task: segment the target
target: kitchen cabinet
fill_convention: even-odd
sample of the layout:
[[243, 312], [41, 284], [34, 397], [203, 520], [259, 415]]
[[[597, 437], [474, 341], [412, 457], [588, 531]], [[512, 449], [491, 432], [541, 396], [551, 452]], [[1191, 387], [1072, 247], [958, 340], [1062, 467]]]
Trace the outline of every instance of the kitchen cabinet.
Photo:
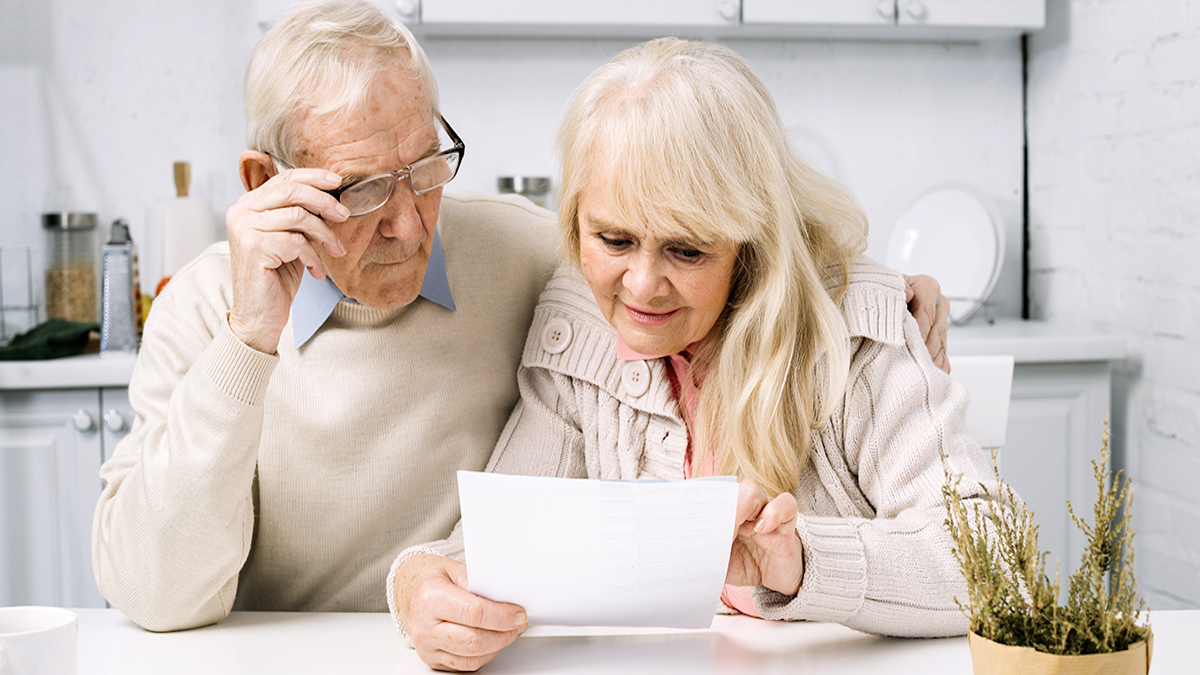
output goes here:
[[813, 25], [862, 25], [891, 26], [896, 23], [896, 0], [742, 0], [743, 11], [742, 20], [747, 25], [804, 24]]
[[1029, 29], [1038, 29], [1044, 26], [1045, 0], [896, 0], [895, 22], [900, 26], [1009, 27]]
[[948, 343], [952, 369], [955, 355], [1012, 354], [1015, 361], [1005, 445], [998, 453], [1002, 478], [1013, 487], [1033, 512], [1041, 549], [1051, 553], [1046, 561], [1048, 574], [1053, 575], [1056, 558], [1059, 562], [1063, 581], [1077, 567], [1086, 539], [1071, 521], [1066, 504], [1069, 499], [1079, 516], [1090, 517], [1097, 490], [1090, 462], [1099, 459], [1102, 439], [1111, 404], [1111, 363], [1125, 357], [1124, 339], [1033, 322], [1010, 319], [964, 327], [951, 327]]
[[91, 562], [91, 529], [93, 513], [101, 490], [99, 467], [127, 431], [133, 417], [126, 389], [134, 358], [130, 355], [111, 360], [94, 356], [55, 360], [51, 362], [0, 362], [0, 606], [29, 604], [80, 607], [105, 607], [105, 602], [95, 585]]
[[420, 23], [425, 24], [489, 24], [495, 26], [613, 26], [656, 26], [666, 28], [673, 26], [720, 26], [737, 25], [740, 15], [740, 0], [607, 0], [603, 2], [584, 0], [520, 0], [505, 2], [490, 0], [423, 0], [420, 4]]
[[421, 36], [604, 37], [643, 39], [667, 34], [712, 39], [735, 38], [828, 38], [910, 40], [974, 40], [1008, 37], [1044, 27], [1045, 0], [607, 0], [515, 0], [501, 3], [485, 0], [375, 0]]
[[1086, 545], [1085, 537], [1072, 522], [1065, 502], [1069, 500], [1079, 516], [1090, 519], [1097, 489], [1090, 462], [1099, 459], [1104, 426], [1110, 407], [1110, 367], [1107, 361], [1023, 364], [1015, 368], [1006, 445], [1001, 452], [1001, 475], [1020, 494], [1034, 514], [1042, 549], [1052, 552], [1047, 561], [1048, 574], [1053, 575], [1055, 560], [1059, 560], [1063, 581], [1076, 568]]

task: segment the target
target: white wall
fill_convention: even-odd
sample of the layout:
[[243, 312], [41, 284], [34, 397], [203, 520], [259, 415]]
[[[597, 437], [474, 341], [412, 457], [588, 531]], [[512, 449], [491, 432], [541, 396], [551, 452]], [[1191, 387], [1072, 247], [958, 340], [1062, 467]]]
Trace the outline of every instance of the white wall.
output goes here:
[[[242, 193], [234, 167], [245, 140], [239, 88], [246, 59], [257, 35], [256, 14], [264, 4], [231, 0], [186, 3], [131, 0], [98, 3], [81, 0], [0, 0], [0, 205], [0, 242], [35, 246], [41, 259], [39, 214], [47, 210], [92, 210], [106, 223], [125, 216], [142, 251], [143, 285], [149, 291], [158, 275], [156, 219], [163, 201], [173, 196], [172, 162], [192, 161], [195, 194], [211, 197], [219, 215]], [[904, 44], [773, 40], [731, 44], [752, 61], [775, 94], [781, 113], [809, 158], [849, 184], [860, 197], [872, 222], [872, 251], [880, 253], [891, 224], [907, 203], [935, 184], [951, 180], [972, 182], [996, 199], [1008, 227], [1009, 247], [1006, 269], [994, 297], [997, 315], [1017, 316], [1020, 312], [1021, 152], [1021, 65], [1017, 40], [978, 44]], [[562, 109], [574, 88], [588, 73], [629, 42], [582, 40], [464, 40], [431, 38], [424, 41], [440, 81], [444, 112], [469, 146], [457, 187], [494, 191], [498, 174], [555, 175], [552, 139]]]
[[0, 165], [0, 244], [35, 247], [35, 264], [40, 268], [42, 252], [41, 212], [63, 210], [98, 212], [104, 231], [115, 217], [129, 219], [135, 240], [143, 250], [143, 283], [151, 292], [158, 277], [157, 231], [147, 232], [149, 222], [160, 217], [162, 202], [174, 196], [173, 163], [179, 159], [193, 162], [192, 194], [213, 197], [221, 214], [241, 190], [234, 167], [244, 142], [240, 87], [245, 64], [258, 31], [245, 4], [234, 0], [215, 2], [158, 2], [154, 0], [123, 0], [100, 3], [77, 0], [0, 0]]
[[[1014, 41], [966, 45], [791, 41], [734, 41], [727, 43], [750, 61], [775, 95], [780, 114], [808, 159], [850, 186], [861, 200], [871, 221], [871, 253], [881, 258], [892, 224], [910, 201], [935, 184], [960, 180], [980, 186], [995, 200], [1007, 225], [1009, 246], [1004, 275], [992, 297], [997, 315], [1020, 316], [1021, 302], [1020, 271], [1022, 179], [1021, 81], [1019, 43]], [[584, 40], [472, 40], [428, 39], [424, 44], [437, 71], [442, 90], [442, 110], [468, 142], [468, 153], [458, 185], [493, 191], [497, 175], [537, 173], [554, 176], [553, 137], [561, 112], [576, 86], [595, 68], [631, 42]]]
[[1047, 29], [1032, 39], [1029, 82], [1031, 299], [1034, 317], [1114, 332], [1125, 337], [1131, 356], [1115, 370], [1112, 423], [1116, 451], [1135, 484], [1136, 569], [1142, 590], [1156, 609], [1200, 606], [1200, 390], [1200, 3], [1195, 0], [1048, 0]]

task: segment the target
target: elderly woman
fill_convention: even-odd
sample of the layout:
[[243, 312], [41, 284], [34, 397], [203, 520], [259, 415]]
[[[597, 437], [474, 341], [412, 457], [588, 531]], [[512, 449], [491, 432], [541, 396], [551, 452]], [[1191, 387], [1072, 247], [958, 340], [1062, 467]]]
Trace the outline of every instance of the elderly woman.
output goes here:
[[[718, 474], [739, 476], [738, 530], [731, 551], [724, 602], [734, 610], [770, 619], [832, 621], [869, 632], [900, 637], [964, 634], [968, 624], [953, 600], [966, 589], [943, 524], [943, 455], [951, 471], [964, 474], [964, 499], [982, 499], [987, 459], [964, 430], [965, 393], [934, 365], [906, 305], [903, 276], [864, 258], [866, 220], [849, 192], [803, 163], [789, 141], [766, 87], [740, 56], [716, 44], [659, 39], [623, 52], [589, 77], [570, 107], [559, 135], [563, 174], [559, 222], [570, 262], [555, 275], [540, 299], [518, 374], [521, 397], [489, 463], [490, 472], [584, 478], [679, 478]], [[522, 608], [472, 596], [467, 589], [460, 527], [449, 540], [407, 550], [396, 561], [388, 594], [398, 620], [425, 662], [443, 669], [476, 669], [524, 631]]]

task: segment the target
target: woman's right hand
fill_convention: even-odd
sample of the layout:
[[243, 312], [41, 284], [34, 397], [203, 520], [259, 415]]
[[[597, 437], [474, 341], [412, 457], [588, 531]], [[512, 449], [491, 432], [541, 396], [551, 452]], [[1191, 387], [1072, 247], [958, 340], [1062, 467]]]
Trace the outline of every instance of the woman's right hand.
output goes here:
[[407, 560], [397, 571], [394, 587], [396, 609], [418, 655], [432, 669], [454, 671], [474, 671], [490, 661], [503, 649], [516, 640], [527, 629], [527, 615], [520, 606], [508, 603], [497, 603], [473, 594], [468, 589], [465, 564], [436, 555], [418, 555]]

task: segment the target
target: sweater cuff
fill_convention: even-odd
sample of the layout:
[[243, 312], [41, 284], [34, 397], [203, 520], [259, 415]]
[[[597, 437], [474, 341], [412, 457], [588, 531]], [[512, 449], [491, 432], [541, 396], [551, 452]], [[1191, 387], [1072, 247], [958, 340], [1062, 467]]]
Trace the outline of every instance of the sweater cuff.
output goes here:
[[410, 649], [415, 647], [403, 626], [398, 613], [395, 602], [395, 579], [399, 569], [407, 560], [418, 555], [439, 555], [432, 549], [425, 546], [415, 546], [402, 551], [393, 563], [387, 576], [386, 583], [386, 594], [388, 608], [396, 626], [397, 630], [405, 645]]
[[278, 362], [278, 356], [265, 354], [248, 346], [233, 335], [226, 323], [199, 360], [198, 365], [216, 387], [238, 402], [250, 406], [258, 406], [262, 404], [271, 376]]
[[865, 552], [855, 519], [802, 517], [797, 520], [797, 530], [804, 547], [805, 571], [798, 595], [789, 596], [764, 588], [755, 589], [756, 605], [764, 619], [783, 620], [805, 620], [844, 623], [859, 612], [864, 602], [867, 582]]

